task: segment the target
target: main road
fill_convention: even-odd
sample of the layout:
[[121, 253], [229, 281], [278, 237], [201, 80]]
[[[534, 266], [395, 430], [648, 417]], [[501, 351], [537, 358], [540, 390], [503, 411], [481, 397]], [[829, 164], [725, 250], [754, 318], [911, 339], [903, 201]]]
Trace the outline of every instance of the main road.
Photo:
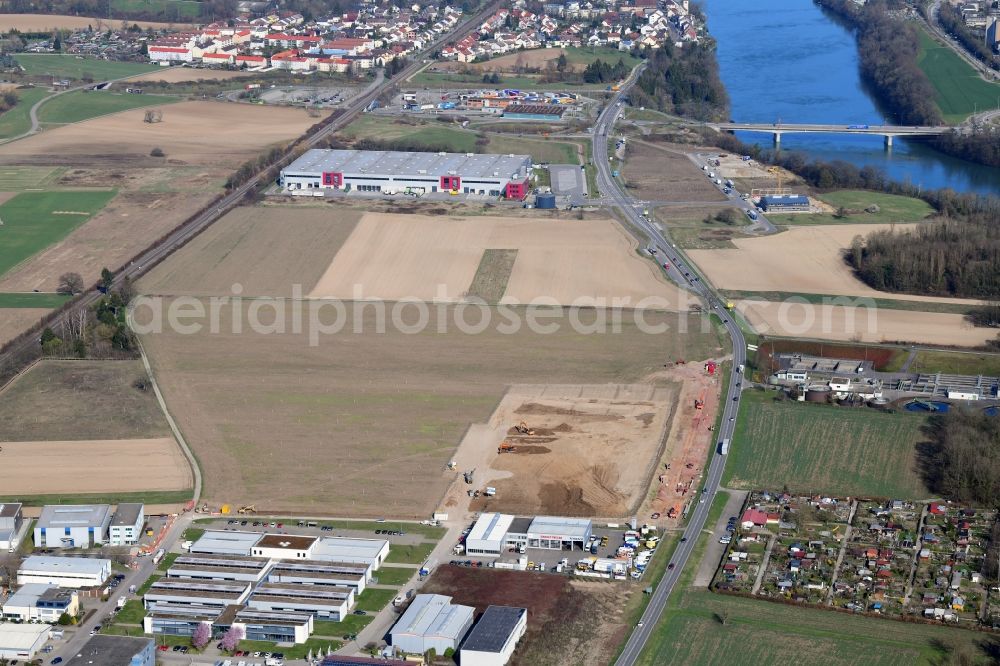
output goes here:
[[[640, 231], [640, 240], [656, 251], [655, 256], [669, 278], [699, 296], [706, 306], [706, 310], [718, 316], [731, 340], [733, 349], [733, 371], [723, 399], [722, 423], [715, 433], [719, 441], [732, 438], [741, 395], [742, 375], [736, 370], [746, 363], [746, 341], [741, 330], [713, 289], [702, 281], [665, 232], [644, 215], [640, 204], [627, 194], [612, 175], [608, 158], [608, 139], [621, 113], [625, 96], [642, 70], [640, 66], [599, 115], [593, 136], [593, 152], [597, 173], [598, 186], [605, 201], [618, 208], [632, 226]], [[615, 666], [630, 666], [635, 663], [653, 632], [671, 594], [692, 554], [709, 515], [710, 509], [720, 484], [726, 457], [717, 452], [712, 454], [704, 484], [691, 513], [686, 527], [663, 577], [655, 589], [644, 613], [625, 644]]]

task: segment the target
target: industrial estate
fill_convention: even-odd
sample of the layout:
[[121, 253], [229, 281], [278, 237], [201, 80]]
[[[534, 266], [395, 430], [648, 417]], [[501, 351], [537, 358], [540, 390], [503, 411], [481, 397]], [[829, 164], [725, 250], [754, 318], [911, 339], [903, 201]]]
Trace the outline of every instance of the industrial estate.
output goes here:
[[[999, 371], [996, 280], [988, 277], [992, 236], [958, 242], [956, 227], [995, 221], [995, 199], [894, 184], [873, 169], [788, 158], [779, 147], [783, 134], [868, 135], [893, 143], [973, 135], [996, 116], [976, 111], [967, 125], [745, 123], [729, 117], [702, 8], [683, 0], [499, 1], [435, 4], [153, 1], [108, 3], [104, 19], [57, 1], [49, 13], [0, 15], [0, 664], [270, 666], [791, 663], [994, 664], [1000, 643]], [[939, 48], [961, 49], [972, 29], [996, 49], [997, 9], [935, 6], [886, 14], [953, 28]], [[951, 252], [978, 244], [983, 251], [956, 268]], [[885, 258], [908, 243], [927, 243], [905, 261]], [[775, 151], [745, 142], [758, 133], [773, 136]]]

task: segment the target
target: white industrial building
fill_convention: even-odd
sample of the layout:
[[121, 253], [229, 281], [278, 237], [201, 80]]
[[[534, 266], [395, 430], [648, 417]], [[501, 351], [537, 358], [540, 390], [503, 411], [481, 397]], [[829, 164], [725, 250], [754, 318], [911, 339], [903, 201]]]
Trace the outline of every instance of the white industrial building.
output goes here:
[[144, 604], [147, 609], [155, 607], [158, 603], [183, 604], [223, 608], [230, 605], [243, 604], [250, 594], [252, 587], [250, 583], [241, 581], [225, 581], [167, 577], [155, 581], [143, 597]]
[[357, 594], [363, 592], [371, 578], [371, 565], [347, 563], [323, 562], [278, 561], [268, 572], [268, 581], [274, 583], [294, 583], [318, 585], [339, 585], [353, 588]]
[[319, 539], [310, 558], [318, 561], [329, 562], [356, 563], [370, 564], [373, 570], [378, 570], [388, 556], [390, 548], [388, 540], [382, 539], [350, 538], [346, 537], [326, 537]]
[[102, 545], [107, 542], [107, 536], [112, 517], [111, 505], [45, 505], [34, 529], [34, 543], [36, 548], [86, 548]]
[[199, 553], [219, 555], [249, 556], [252, 548], [262, 537], [259, 533], [236, 531], [215, 531], [211, 530], [206, 532], [194, 542], [189, 550], [190, 553]]
[[572, 550], [578, 548], [583, 551], [592, 533], [592, 521], [588, 519], [546, 516], [531, 518], [521, 518], [504, 514], [486, 513], [481, 515], [466, 538], [466, 551], [469, 555], [498, 556], [502, 554], [505, 548], [517, 548], [522, 547], [555, 550]]
[[19, 503], [0, 503], [0, 550], [13, 551], [18, 545], [19, 535], [23, 524], [22, 505]]
[[109, 525], [108, 536], [108, 544], [112, 546], [128, 546], [135, 545], [141, 537], [143, 527], [145, 522], [144, 507], [143, 503], [122, 503], [117, 506], [113, 517]]
[[237, 613], [230, 626], [240, 628], [246, 640], [301, 644], [305, 642], [312, 633], [314, 625], [314, 619], [313, 614], [306, 612], [273, 611], [250, 608], [244, 608]]
[[270, 561], [266, 559], [219, 555], [181, 555], [173, 561], [167, 571], [167, 578], [178, 578], [237, 581], [255, 583], [262, 581], [266, 576]]
[[17, 574], [18, 584], [41, 583], [55, 585], [66, 588], [79, 588], [101, 586], [111, 574], [111, 560], [76, 557], [48, 556], [30, 556], [24, 560]]
[[380, 539], [337, 537], [316, 537], [280, 534], [264, 534], [234, 531], [206, 531], [190, 548], [190, 553], [255, 557], [267, 559], [360, 564], [368, 565], [373, 570], [377, 570], [389, 553], [390, 546], [388, 540]]
[[526, 631], [527, 621], [527, 609], [503, 606], [489, 606], [471, 630], [461, 647], [459, 662], [464, 665], [485, 666], [505, 666], [514, 652], [517, 643]]
[[63, 613], [73, 616], [77, 615], [79, 608], [78, 593], [74, 590], [60, 588], [54, 585], [43, 583], [29, 583], [22, 586], [2, 604], [2, 618], [8, 621], [56, 623]]
[[250, 608], [266, 611], [279, 611], [308, 612], [321, 619], [340, 622], [349, 614], [354, 602], [354, 589], [349, 587], [328, 585], [314, 585], [287, 583], [264, 583], [257, 586], [247, 603]]
[[147, 634], [159, 634], [177, 636], [191, 636], [199, 624], [214, 625], [223, 613], [224, 607], [185, 603], [158, 602], [153, 604], [147, 604], [147, 609], [143, 621], [143, 631]]
[[30, 624], [0, 623], [0, 658], [11, 660], [32, 660], [49, 638], [51, 627], [44, 624]]
[[410, 605], [390, 631], [390, 642], [393, 647], [407, 653], [422, 654], [433, 648], [439, 655], [449, 649], [456, 650], [473, 623], [474, 607], [452, 604], [449, 596], [429, 594], [417, 594]]
[[523, 200], [530, 190], [531, 159], [530, 155], [340, 150], [311, 149], [281, 171], [280, 185], [288, 191], [309, 190], [348, 190], [390, 194], [405, 193], [460, 193]]
[[514, 516], [496, 513], [484, 513], [479, 518], [466, 538], [465, 547], [468, 555], [500, 556], [503, 552], [506, 541], [507, 533], [514, 519]]

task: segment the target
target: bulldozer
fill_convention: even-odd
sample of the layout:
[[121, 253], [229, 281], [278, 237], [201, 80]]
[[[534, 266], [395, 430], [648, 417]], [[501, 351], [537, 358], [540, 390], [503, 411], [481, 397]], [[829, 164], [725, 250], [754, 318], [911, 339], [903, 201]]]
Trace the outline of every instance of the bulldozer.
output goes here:
[[242, 506], [238, 508], [238, 514], [255, 514], [256, 510], [255, 505], [245, 505], [247, 506]]
[[463, 473], [464, 480], [466, 484], [472, 484], [474, 476], [475, 469], [473, 469]]
[[523, 421], [516, 425], [515, 428], [516, 432], [522, 435], [534, 436], [536, 434], [535, 430], [529, 428], [526, 423]]
[[498, 447], [498, 454], [514, 452], [516, 449], [516, 447], [510, 443], [504, 440]]

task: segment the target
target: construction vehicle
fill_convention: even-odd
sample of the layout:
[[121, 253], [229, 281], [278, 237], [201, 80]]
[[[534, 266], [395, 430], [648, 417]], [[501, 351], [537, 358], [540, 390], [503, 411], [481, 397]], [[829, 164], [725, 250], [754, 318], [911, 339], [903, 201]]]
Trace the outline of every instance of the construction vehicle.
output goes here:
[[229, 515], [231, 512], [231, 506], [228, 504], [223, 504], [219, 512], [223, 515]]
[[450, 461], [447, 466], [448, 471], [449, 470], [455, 470], [458, 464], [454, 461]]
[[687, 362], [683, 359], [676, 359], [675, 362], [676, 365], [682, 365], [686, 363]]
[[696, 410], [702, 410], [704, 407], [704, 401], [699, 399], [695, 399], [694, 406]]
[[210, 512], [209, 505], [205, 503], [199, 507], [195, 507], [194, 512], [197, 513], [208, 513]]
[[514, 427], [516, 432], [522, 435], [534, 436], [536, 434], [535, 430], [529, 428], [526, 423], [523, 421]]
[[494, 487], [486, 487], [484, 491], [484, 495], [488, 497], [492, 497], [496, 495], [496, 488]]
[[677, 511], [676, 507], [671, 507], [667, 513], [667, 518], [672, 518], [676, 517], [677, 513]]
[[498, 450], [498, 454], [514, 452], [517, 448], [506, 440], [499, 445]]
[[247, 505], [245, 506], [241, 506], [238, 510], [238, 514], [256, 514], [256, 510], [255, 505]]
[[466, 484], [472, 484], [474, 476], [475, 469], [473, 469], [463, 473], [464, 480]]

